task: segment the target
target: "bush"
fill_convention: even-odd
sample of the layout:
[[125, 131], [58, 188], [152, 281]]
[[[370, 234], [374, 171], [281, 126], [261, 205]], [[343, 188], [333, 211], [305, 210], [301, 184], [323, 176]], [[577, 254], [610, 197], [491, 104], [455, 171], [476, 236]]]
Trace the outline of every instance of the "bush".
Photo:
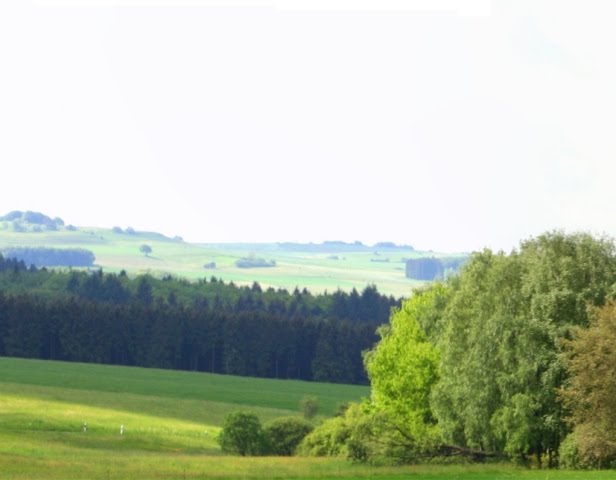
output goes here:
[[351, 426], [347, 423], [343, 417], [336, 417], [327, 420], [306, 436], [300, 444], [297, 450], [300, 454], [308, 456], [338, 456], [347, 453], [346, 443], [351, 434]]
[[246, 456], [264, 455], [269, 450], [267, 439], [262, 429], [260, 421], [255, 414], [244, 412], [232, 412], [225, 417], [222, 430], [218, 437], [218, 441], [223, 451]]
[[293, 455], [296, 449], [301, 442], [313, 429], [312, 425], [303, 419], [296, 417], [282, 417], [274, 420], [265, 427], [264, 431], [268, 439], [271, 454], [275, 455], [288, 456]]
[[304, 438], [297, 450], [300, 454], [310, 456], [344, 456], [351, 461], [375, 464], [400, 464], [416, 462], [422, 452], [420, 446], [411, 439], [403, 436], [387, 419], [385, 414], [375, 411], [369, 403], [362, 404], [351, 404], [342, 415], [327, 420], [320, 425]]
[[574, 434], [569, 434], [561, 444], [559, 448], [559, 467], [566, 469], [579, 469], [582, 465], [576, 440], [575, 439]]

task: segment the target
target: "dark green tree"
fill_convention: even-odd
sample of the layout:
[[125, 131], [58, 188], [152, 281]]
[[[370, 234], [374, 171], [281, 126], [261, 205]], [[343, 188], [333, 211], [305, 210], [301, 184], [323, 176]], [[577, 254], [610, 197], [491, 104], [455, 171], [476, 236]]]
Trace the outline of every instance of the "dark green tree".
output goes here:
[[272, 421], [264, 427], [264, 432], [268, 439], [271, 455], [289, 456], [294, 454], [297, 447], [306, 436], [312, 431], [313, 427], [309, 422], [301, 418], [295, 417], [281, 417]]
[[238, 454], [242, 456], [247, 456], [261, 455], [267, 453], [267, 441], [258, 418], [255, 414], [240, 411], [230, 413], [225, 417], [218, 441], [223, 451], [230, 453]]

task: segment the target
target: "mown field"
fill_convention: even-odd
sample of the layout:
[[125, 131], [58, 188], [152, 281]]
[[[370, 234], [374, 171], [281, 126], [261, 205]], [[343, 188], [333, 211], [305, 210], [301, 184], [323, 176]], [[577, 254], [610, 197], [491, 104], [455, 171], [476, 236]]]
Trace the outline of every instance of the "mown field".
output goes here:
[[[241, 284], [249, 284], [256, 280], [266, 287], [294, 289], [298, 285], [300, 289], [305, 287], [314, 292], [333, 291], [338, 288], [348, 291], [355, 288], [361, 291], [367, 284], [376, 284], [380, 292], [397, 296], [408, 296], [414, 287], [420, 286], [423, 282], [406, 279], [404, 259], [438, 254], [399, 249], [389, 249], [340, 252], [334, 248], [328, 252], [297, 251], [274, 244], [210, 244], [198, 245], [168, 238], [156, 233], [139, 232], [133, 235], [115, 233], [107, 229], [83, 227], [79, 231], [19, 232], [0, 230], [0, 249], [18, 246], [43, 246], [55, 248], [86, 248], [96, 255], [96, 264], [108, 271], [126, 270], [130, 273], [172, 274], [192, 279], [214, 276]], [[235, 265], [236, 260], [250, 255], [276, 261], [277, 267], [242, 269]], [[138, 249], [144, 242], [153, 248], [152, 255], [145, 257]], [[216, 262], [216, 269], [204, 269], [204, 264]]]
[[322, 415], [331, 415], [339, 404], [369, 395], [367, 387], [258, 379], [146, 369], [0, 358], [0, 479], [141, 479], [260, 478], [325, 479], [343, 478], [488, 480], [493, 479], [616, 479], [615, 472], [576, 472], [521, 469], [508, 465], [374, 467], [349, 463], [343, 459], [254, 457], [246, 458], [223, 455], [215, 441], [223, 418], [230, 411], [242, 409], [254, 412], [265, 422], [276, 417], [297, 414], [299, 401], [305, 394], [318, 396]]

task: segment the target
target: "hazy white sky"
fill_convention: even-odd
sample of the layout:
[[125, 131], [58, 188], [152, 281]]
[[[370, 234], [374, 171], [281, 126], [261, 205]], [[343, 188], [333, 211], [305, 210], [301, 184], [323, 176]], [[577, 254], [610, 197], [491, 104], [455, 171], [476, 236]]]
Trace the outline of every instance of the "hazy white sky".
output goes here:
[[556, 227], [616, 235], [616, 56], [615, 1], [513, 1], [277, 0], [161, 1], [0, 1], [0, 211], [35, 209], [77, 225], [126, 226], [181, 236], [190, 241], [396, 241], [424, 249], [466, 251], [487, 247], [510, 249], [522, 239]]

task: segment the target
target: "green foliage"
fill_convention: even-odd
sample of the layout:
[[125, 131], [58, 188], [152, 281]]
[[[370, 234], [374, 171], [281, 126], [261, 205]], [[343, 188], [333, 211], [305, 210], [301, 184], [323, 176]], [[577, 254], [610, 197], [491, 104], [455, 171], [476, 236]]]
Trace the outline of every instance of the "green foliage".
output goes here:
[[[556, 393], [568, 376], [561, 354], [563, 342], [574, 329], [588, 324], [588, 305], [602, 305], [613, 289], [616, 278], [615, 248], [612, 241], [583, 234], [552, 232], [522, 243], [520, 249], [508, 255], [487, 250], [473, 254], [459, 276], [418, 292], [391, 316], [391, 325], [380, 328], [381, 342], [364, 357], [372, 386], [373, 408], [398, 430], [408, 443], [409, 452], [444, 454], [460, 453], [471, 456], [506, 455], [523, 458], [534, 454], [540, 464], [546, 457], [550, 466], [556, 465], [559, 447], [569, 430], [565, 410]], [[592, 433], [590, 423], [575, 431], [580, 453], [584, 460], [583, 440], [594, 439], [592, 449], [603, 449], [594, 458], [612, 459], [605, 453], [616, 440], [605, 416], [593, 426], [598, 432]], [[607, 397], [616, 398], [616, 387], [610, 386], [601, 402], [608, 406]], [[616, 365], [616, 358], [605, 357], [601, 365]], [[589, 408], [585, 394], [579, 394], [580, 403]], [[608, 372], [595, 370], [603, 378], [613, 378]], [[593, 362], [581, 361], [581, 372]]]
[[411, 299], [403, 302], [402, 307], [393, 313], [390, 325], [379, 329], [381, 340], [375, 349], [365, 355], [365, 361], [372, 388], [372, 400], [376, 409], [386, 414], [389, 420], [406, 436], [417, 444], [423, 444], [428, 448], [437, 442], [439, 435], [435, 419], [430, 406], [430, 395], [433, 387], [439, 379], [438, 369], [439, 357], [436, 347], [431, 343], [421, 327], [419, 320], [430, 316], [445, 293], [445, 288], [440, 284], [428, 290], [416, 292]]
[[568, 348], [565, 360], [571, 376], [564, 389], [559, 393], [571, 412], [571, 420], [575, 427], [573, 434], [568, 437], [570, 442], [575, 444], [580, 463], [595, 467], [605, 467], [615, 462], [616, 458], [616, 303], [611, 302], [601, 308], [594, 310], [590, 327], [586, 329], [577, 329], [573, 339], [567, 343]]
[[559, 468], [564, 469], [577, 469], [585, 467], [580, 457], [577, 440], [572, 432], [561, 443], [559, 449]]
[[416, 442], [407, 436], [389, 420], [385, 413], [376, 409], [366, 402], [361, 404], [351, 403], [343, 415], [326, 420], [308, 435], [299, 446], [298, 451], [301, 455], [314, 456], [343, 456], [354, 462], [377, 464], [389, 464], [410, 463], [416, 459], [421, 450]]
[[300, 410], [305, 420], [312, 420], [317, 414], [319, 409], [319, 405], [318, 398], [312, 395], [305, 395], [300, 401]]
[[342, 417], [335, 417], [325, 421], [304, 438], [298, 448], [298, 453], [307, 456], [339, 456], [347, 453], [346, 444], [352, 430], [352, 424], [347, 420], [346, 416]]
[[297, 447], [306, 436], [313, 430], [313, 426], [304, 419], [296, 417], [281, 417], [272, 421], [265, 426], [264, 431], [268, 441], [269, 449], [269, 453], [274, 455], [285, 456], [293, 455]]
[[264, 455], [268, 450], [267, 438], [262, 429], [261, 424], [257, 416], [252, 413], [238, 411], [230, 413], [225, 417], [221, 431], [218, 437], [219, 443], [223, 451], [244, 456]]
[[556, 393], [566, 377], [566, 371], [560, 358], [561, 340], [569, 335], [573, 327], [588, 324], [587, 304], [602, 304], [615, 279], [616, 261], [613, 242], [603, 239], [596, 239], [587, 234], [566, 235], [558, 231], [522, 243], [520, 252], [494, 254], [488, 250], [473, 255], [459, 277], [449, 282], [452, 292], [442, 320], [444, 328], [437, 341], [441, 357], [440, 371], [441, 381], [435, 386], [431, 404], [447, 442], [474, 449], [517, 456], [535, 454], [540, 461], [546, 454], [550, 463], [554, 465], [560, 443], [567, 433], [565, 413]]

